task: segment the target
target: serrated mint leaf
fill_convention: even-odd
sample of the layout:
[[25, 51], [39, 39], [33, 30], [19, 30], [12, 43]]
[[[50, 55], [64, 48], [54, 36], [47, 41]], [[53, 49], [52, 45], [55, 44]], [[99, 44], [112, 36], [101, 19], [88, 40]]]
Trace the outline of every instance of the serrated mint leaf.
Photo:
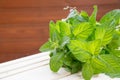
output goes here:
[[84, 22], [82, 23], [81, 23], [77, 26], [74, 28], [73, 32], [74, 36], [78, 39], [87, 39], [90, 34], [92, 33], [93, 29], [93, 28], [88, 22]]
[[91, 58], [91, 56], [87, 51], [81, 50], [74, 50], [72, 53], [76, 59], [82, 62], [85, 62]]
[[82, 62], [85, 62], [91, 58], [91, 56], [87, 51], [87, 47], [86, 43], [74, 40], [72, 40], [68, 46], [70, 50], [76, 59]]
[[52, 20], [49, 24], [50, 28], [50, 37], [51, 41], [55, 42], [54, 41], [56, 42], [57, 41], [59, 40], [59, 35], [58, 31], [56, 27], [56, 25]]
[[72, 62], [71, 67], [71, 72], [72, 74], [80, 71], [78, 70], [81, 70], [82, 66], [81, 67], [81, 62], [77, 61], [73, 61], [75, 62]]
[[[108, 45], [109, 48], [112, 49], [118, 49], [119, 46], [120, 48], [120, 35], [118, 34], [114, 31], [113, 38], [109, 44]], [[114, 45], [113, 46], [113, 44], [114, 44]]]
[[101, 41], [100, 45], [101, 43], [101, 45], [105, 45], [109, 43], [112, 39], [113, 35], [113, 29], [109, 29], [104, 26], [105, 27], [102, 26], [100, 26], [96, 28], [95, 35], [95, 39], [100, 39]]
[[[77, 26], [82, 22], [88, 22], [89, 21], [89, 17], [87, 13], [85, 11], [81, 11], [81, 13], [77, 12], [76, 12], [74, 16], [67, 18], [67, 22], [73, 26], [71, 27], [76, 27]], [[72, 13], [71, 11], [70, 13]]]
[[113, 53], [111, 54], [118, 56], [116, 57], [120, 57], [120, 48], [119, 50], [120, 46], [120, 35], [115, 32], [114, 33], [113, 38], [111, 42], [109, 43], [107, 47], [109, 48], [109, 52]]
[[107, 13], [100, 19], [100, 23], [112, 23], [112, 21], [115, 21], [115, 24], [113, 25], [118, 25], [119, 24], [120, 14], [120, 9], [117, 9], [113, 10]]
[[39, 50], [39, 51], [43, 52], [48, 51], [52, 51], [59, 47], [59, 46], [58, 42], [54, 42], [48, 41], [42, 45]]
[[64, 53], [62, 52], [57, 52], [57, 53], [53, 55], [50, 59], [50, 69], [54, 72], [56, 72], [62, 67], [64, 58]]
[[116, 56], [109, 54], [102, 54], [104, 55], [100, 55], [101, 62], [102, 60], [104, 64], [105, 63], [107, 67], [108, 70], [105, 72], [106, 74], [112, 77], [120, 77], [120, 58], [117, 58]]
[[82, 76], [83, 76], [85, 80], [90, 80], [93, 75], [94, 72], [92, 66], [90, 62], [87, 62], [83, 65], [82, 70]]
[[64, 57], [64, 63], [63, 67], [64, 65], [66, 69], [72, 73], [72, 74], [77, 72], [81, 70], [82, 66], [81, 62], [76, 60], [76, 58], [75, 60], [70, 52], [68, 55], [67, 53]]
[[71, 27], [73, 28], [82, 22], [78, 20], [80, 19], [76, 19], [76, 17], [72, 17], [74, 18], [70, 18], [66, 21], [73, 26]]
[[113, 54], [114, 55], [120, 58], [120, 49], [116, 49], [112, 50]]
[[51, 43], [49, 41], [45, 43], [40, 47], [39, 51], [43, 52], [46, 51], [50, 51], [51, 49], [50, 45], [51, 47]]
[[71, 40], [69, 44], [68, 45], [68, 46], [71, 51], [76, 50], [82, 49], [86, 51], [88, 50], [87, 47], [87, 42], [86, 41], [76, 40]]
[[71, 67], [71, 65], [73, 61], [72, 57], [69, 55], [65, 55], [64, 60], [64, 64], [70, 67]]
[[65, 36], [69, 36], [71, 33], [70, 26], [71, 25], [65, 22], [61, 22], [63, 21], [59, 22], [60, 35]]
[[80, 13], [81, 16], [88, 21], [89, 20], [89, 16], [87, 12], [82, 10]]
[[88, 20], [88, 16], [86, 12], [85, 11], [81, 11], [81, 13], [79, 13], [76, 9], [72, 9], [71, 8], [70, 13], [66, 19], [67, 19], [67, 21], [71, 23], [72, 21], [72, 25], [73, 24], [77, 25], [75, 24], [78, 23], [83, 22], [87, 20], [88, 22], [87, 18]]
[[90, 34], [86, 40], [87, 41], [91, 41], [95, 40], [95, 30], [94, 28], [91, 34]]
[[70, 42], [70, 37], [66, 36], [64, 36], [60, 42], [60, 47], [63, 47]]
[[94, 73], [96, 74], [105, 72], [107, 68], [106, 64], [100, 60], [98, 56], [96, 56], [91, 59], [91, 63], [94, 69]]
[[97, 40], [95, 40], [88, 42], [88, 46], [89, 52], [93, 54], [94, 55], [99, 54], [101, 46], [100, 42], [101, 44], [101, 41], [99, 39]]
[[89, 20], [92, 24], [96, 25], [96, 21], [97, 11], [97, 6], [95, 6], [97, 5], [93, 6], [94, 10], [90, 17], [89, 16]]

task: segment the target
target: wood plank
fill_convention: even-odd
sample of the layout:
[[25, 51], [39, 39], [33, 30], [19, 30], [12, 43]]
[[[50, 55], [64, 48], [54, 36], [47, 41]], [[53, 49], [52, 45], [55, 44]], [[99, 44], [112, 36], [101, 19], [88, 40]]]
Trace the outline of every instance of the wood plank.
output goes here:
[[[32, 45], [28, 45], [22, 46], [22, 48], [19, 48], [21, 47], [14, 45], [16, 46], [11, 48], [9, 47], [14, 46], [13, 44], [9, 45], [4, 47], [0, 46], [1, 50], [0, 48], [0, 63], [12, 60], [16, 59], [30, 55], [35, 54], [39, 52], [39, 49], [40, 45], [36, 46], [38, 47], [35, 46], [34, 47], [32, 43]], [[31, 48], [28, 46], [32, 46]], [[1, 43], [0, 42], [0, 44], [1, 44]], [[17, 47], [17, 48], [16, 49], [16, 47]], [[27, 47], [27, 48], [26, 49], [26, 47]]]
[[16, 41], [19, 39], [23, 40], [28, 39], [36, 39], [43, 40], [47, 38], [48, 38], [49, 34], [48, 27], [49, 29], [48, 25], [50, 25], [48, 23], [46, 24], [41, 25], [43, 24], [12, 24], [0, 25], [0, 41], [6, 41], [7, 39], [7, 41], [11, 40]]
[[[10, 9], [1, 9], [0, 12], [0, 24], [25, 24], [23, 23], [27, 24], [25, 23], [30, 24], [28, 23], [40, 24], [47, 23], [45, 24], [49, 23], [50, 20], [56, 20], [64, 18], [68, 15], [69, 11], [65, 11], [64, 12], [63, 7], [50, 8], [46, 7], [48, 8], [24, 8], [16, 9], [18, 8]], [[119, 8], [120, 8], [120, 3], [118, 4], [104, 5], [98, 6], [99, 10], [98, 11], [98, 15], [97, 19], [101, 19], [99, 18], [104, 15], [107, 12], [114, 9]], [[82, 10], [84, 10], [88, 12], [90, 16], [90, 14], [91, 14], [93, 10], [92, 5], [88, 6], [76, 6], [79, 11]]]
[[[13, 60], [6, 62], [0, 64], [0, 68], [5, 67], [9, 67], [9, 65], [14, 65], [18, 63], [27, 61], [38, 58], [42, 57], [47, 56], [51, 53], [48, 52], [45, 52], [41, 53], [43, 54], [39, 53], [25, 57], [14, 60]], [[44, 59], [43, 58], [43, 60], [44, 60]]]
[[0, 41], [0, 48], [1, 46], [0, 53], [1, 53], [0, 56], [0, 62], [4, 62], [10, 60], [18, 58], [29, 55], [34, 54], [39, 52], [38, 50], [41, 45], [46, 41], [48, 40], [48, 29], [47, 31], [46, 27], [38, 27], [41, 25], [37, 24], [33, 25], [31, 23], [30, 27], [29, 25], [23, 25], [25, 26], [20, 25], [16, 24], [18, 25], [14, 25], [8, 26], [10, 25], [4, 25], [1, 27], [0, 28], [0, 35], [1, 33], [0, 38], [1, 38]]
[[[26, 57], [12, 61], [0, 64], [0, 70], [1, 68], [0, 72], [1, 76], [0, 74], [0, 79], [4, 79], [8, 78], [12, 76], [15, 76], [17, 73], [18, 75], [22, 73], [23, 74], [26, 72], [30, 72], [31, 70], [35, 70], [41, 68], [43, 69], [41, 69], [42, 71], [45, 67], [47, 70], [47, 75], [49, 72], [51, 76], [49, 76], [49, 78], [56, 79], [58, 79], [65, 76], [69, 75], [70, 73], [65, 71], [62, 69], [57, 73], [57, 75], [53, 73], [52, 73], [48, 67], [49, 59], [49, 52], [45, 52], [47, 53], [43, 53], [38, 55], [38, 54]], [[56, 76], [52, 77], [54, 76], [51, 75], [56, 75]], [[61, 75], [60, 76], [61, 73], [63, 74]], [[45, 73], [46, 75], [46, 70]], [[16, 63], [17, 61], [17, 65]], [[59, 76], [57, 76], [58, 75], [59, 74]], [[48, 79], [47, 77], [46, 79]]]
[[57, 0], [51, 0], [53, 1], [49, 0], [45, 1], [47, 0], [0, 0], [0, 7], [3, 8], [11, 8], [18, 7], [16, 8], [21, 7], [44, 7], [48, 6], [48, 7], [52, 6], [56, 7], [57, 6], [66, 6], [71, 4], [84, 5], [94, 5], [95, 4], [99, 5], [106, 4], [104, 5], [109, 4], [114, 4], [119, 3], [119, 0], [110, 0], [112, 1], [108, 0], [81, 0], [83, 1], [77, 0], [72, 1], [68, 0], [59, 0], [61, 1]]
[[0, 69], [2, 70], [0, 70], [0, 74], [3, 74], [9, 71], [9, 72], [14, 70], [17, 69], [23, 68], [28, 66], [29, 64], [29, 66], [35, 64], [46, 61], [50, 62], [47, 60], [49, 60], [49, 56], [45, 56], [43, 57], [39, 57], [35, 59], [33, 59], [26, 61], [16, 63], [11, 65], [5, 66], [4, 66], [4, 69], [1, 69], [2, 68], [3, 68], [2, 66]]
[[80, 71], [79, 73], [77, 73], [64, 77], [58, 80], [80, 80], [78, 79], [83, 80], [84, 80]]
[[27, 39], [29, 40], [25, 40], [21, 41], [22, 40], [14, 41], [8, 41], [0, 42], [0, 63], [3, 62], [15, 59], [26, 56], [40, 52], [39, 51], [40, 46], [47, 40], [37, 40], [31, 39], [33, 40]]
[[[47, 23], [51, 20], [55, 20], [60, 19], [66, 17], [65, 14], [66, 14], [65, 10], [64, 12], [62, 7], [60, 10], [58, 10], [54, 9], [53, 11], [47, 10], [47, 9], [42, 11], [41, 9], [41, 11], [38, 9], [35, 10], [31, 9], [19, 9], [21, 10], [17, 9], [19, 10], [16, 9], [12, 10], [14, 9], [7, 10], [9, 9], [4, 10], [6, 9], [1, 10], [0, 15], [0, 24], [7, 24], [11, 23], [16, 24], [29, 23], [27, 24], [31, 23], [34, 24], [32, 23], [42, 24], [40, 23], [45, 23], [46, 22]], [[61, 16], [58, 16], [59, 15]]]
[[[1, 72], [0, 79], [1, 80], [20, 80], [18, 79], [23, 80], [36, 80], [40, 79], [49, 80], [84, 80], [82, 76], [81, 72], [74, 74], [70, 74], [70, 72], [65, 71], [64, 68], [62, 68], [56, 73], [52, 72], [49, 67], [49, 60], [48, 53], [46, 56], [46, 52], [44, 56], [42, 56], [41, 56], [37, 54], [35, 54], [39, 56], [30, 56], [23, 58], [15, 60], [13, 62], [12, 61], [8, 62], [5, 64], [9, 64], [8, 65], [4, 67], [5, 66], [0, 67], [1, 70], [5, 72]], [[120, 80], [120, 78], [111, 78], [108, 76], [104, 74], [98, 74], [100, 75], [96, 75], [91, 78], [91, 80], [102, 80], [100, 79], [105, 80]], [[11, 62], [14, 64], [12, 65], [11, 66]], [[16, 62], [20, 62], [16, 64], [15, 64]], [[43, 55], [45, 53], [41, 54]], [[29, 59], [30, 58], [32, 59]], [[24, 60], [26, 61], [23, 61]]]
[[36, 39], [37, 40], [33, 39], [30, 40], [29, 38], [28, 40], [24, 40], [12, 41], [8, 41], [0, 42], [0, 48], [1, 48], [0, 52], [1, 54], [0, 55], [5, 53], [10, 54], [16, 54], [14, 53], [24, 54], [27, 53], [25, 54], [30, 54], [34, 52], [35, 53], [39, 52], [38, 48], [39, 50], [39, 47], [47, 40], [38, 40]]
[[44, 0], [10, 0], [12, 1], [8, 0], [1, 0], [0, 3], [0, 7], [4, 8], [17, 7], [40, 7], [49, 6], [47, 7], [52, 6], [54, 5], [57, 6], [65, 5], [65, 0], [60, 1], [54, 0], [51, 1], [47, 0], [48, 1]]
[[[25, 54], [15, 53], [15, 54], [8, 54], [8, 53], [5, 53], [6, 52], [0, 54], [0, 65], [1, 63], [6, 62], [11, 60], [14, 60], [22, 57], [24, 57], [32, 54], [27, 54], [25, 53]], [[6, 48], [7, 49], [7, 48]], [[33, 54], [33, 53], [32, 53]]]
[[104, 5], [108, 6], [112, 4], [120, 4], [119, 2], [120, 2], [119, 0], [114, 0], [108, 1], [110, 0], [103, 0], [105, 1], [101, 0], [80, 0], [82, 1], [78, 0], [70, 1], [71, 0], [66, 0], [67, 3], [69, 3], [69, 5], [74, 6], [72, 5], [76, 6], [74, 5], [79, 6], [86, 6], [90, 5], [91, 6], [96, 5], [100, 6]]
[[[41, 61], [43, 62], [38, 61], [37, 63], [33, 63], [30, 65], [23, 66], [20, 68], [14, 69], [10, 71], [4, 72], [6, 73], [1, 73], [0, 78], [1, 79], [3, 79], [17, 74], [30, 70], [32, 70], [39, 67], [43, 66], [48, 65], [49, 61], [50, 60], [45, 60], [47, 61]], [[25, 64], [25, 63], [24, 62], [24, 64]]]
[[[46, 54], [48, 55], [41, 56], [37, 54], [35, 54], [39, 56], [35, 56], [35, 59], [34, 57], [32, 58], [31, 56], [19, 59], [13, 61], [12, 60], [12, 65], [10, 60], [10, 62], [5, 62], [7, 63], [0, 64], [0, 75], [1, 73], [0, 78], [0, 79], [5, 78], [9, 76], [14, 75], [18, 73], [19, 73], [30, 70], [35, 68], [45, 66], [43, 65], [48, 65], [49, 61], [49, 53]], [[5, 66], [1, 66], [2, 65], [4, 64], [8, 65], [7, 66], [3, 65]]]
[[[44, 66], [42, 67], [38, 67], [40, 66], [36, 64], [32, 65], [33, 66], [37, 66], [35, 65], [39, 66], [35, 68], [32, 68], [32, 69], [28, 71], [23, 71], [25, 72], [15, 74], [12, 76], [7, 77], [0, 80], [11, 80], [9, 79], [14, 80], [37, 80], [41, 79], [48, 80], [59, 80], [59, 79], [68, 75], [70, 75], [70, 73], [66, 71], [62, 68], [60, 69], [58, 73], [54, 73], [50, 70], [49, 65]], [[30, 66], [29, 66], [27, 67], [32, 67]]]

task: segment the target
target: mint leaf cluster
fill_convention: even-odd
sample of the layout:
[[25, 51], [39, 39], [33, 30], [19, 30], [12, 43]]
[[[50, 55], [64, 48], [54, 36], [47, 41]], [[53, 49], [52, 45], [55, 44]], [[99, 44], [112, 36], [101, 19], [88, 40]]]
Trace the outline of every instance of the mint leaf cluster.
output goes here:
[[49, 27], [50, 33], [50, 37], [48, 41], [42, 46], [41, 45], [40, 51], [44, 52], [45, 51], [50, 51], [50, 61], [49, 66], [50, 64], [50, 68], [53, 72], [57, 72], [61, 67], [64, 67], [66, 70], [72, 72], [70, 73], [75, 73], [81, 71], [82, 71], [82, 75], [85, 80], [90, 80], [93, 75], [101, 73], [105, 73], [105, 74], [110, 76], [111, 77], [120, 77], [120, 9], [116, 9], [111, 11], [107, 13], [98, 21], [96, 20], [97, 10], [97, 6], [94, 6], [94, 9], [91, 15], [89, 16], [87, 12], [83, 11], [79, 12], [75, 9], [71, 9], [69, 14], [66, 19], [60, 20], [55, 21], [57, 22], [50, 21]]

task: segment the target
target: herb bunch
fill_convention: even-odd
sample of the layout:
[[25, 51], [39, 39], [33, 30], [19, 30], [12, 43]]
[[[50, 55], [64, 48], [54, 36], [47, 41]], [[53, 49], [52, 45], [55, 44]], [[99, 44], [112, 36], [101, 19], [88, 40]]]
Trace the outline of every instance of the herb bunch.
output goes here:
[[75, 9], [71, 9], [69, 14], [66, 19], [62, 20], [58, 20], [55, 24], [53, 21], [50, 21], [49, 27], [50, 25], [50, 37], [48, 41], [40, 48], [40, 51], [44, 52], [45, 51], [50, 51], [50, 61], [49, 66], [50, 64], [50, 68], [53, 72], [57, 72], [61, 67], [65, 67], [64, 68], [72, 73], [76, 73], [77, 72], [82, 71], [82, 75], [85, 80], [90, 80], [93, 75], [101, 73], [105, 73], [105, 74], [110, 76], [111, 77], [120, 77], [120, 9], [116, 9], [111, 11], [107, 13], [98, 21], [96, 21], [97, 10], [97, 6], [94, 6], [94, 9], [91, 15], [90, 16], [84, 11], [79, 12]]

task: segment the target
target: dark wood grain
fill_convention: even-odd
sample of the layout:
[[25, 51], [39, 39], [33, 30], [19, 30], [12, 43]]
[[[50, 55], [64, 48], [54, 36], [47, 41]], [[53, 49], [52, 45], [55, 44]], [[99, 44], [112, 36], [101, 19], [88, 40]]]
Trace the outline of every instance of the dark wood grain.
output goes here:
[[80, 10], [84, 10], [88, 12], [89, 16], [92, 13], [93, 9], [93, 5], [98, 5], [99, 11], [98, 10], [97, 20], [98, 20], [107, 12], [114, 9], [120, 8], [120, 0], [0, 0], [0, 63], [3, 62], [15, 59], [26, 56], [38, 53], [39, 52], [39, 48], [42, 44], [48, 40], [49, 36], [49, 21], [52, 20], [58, 20], [66, 17], [69, 12], [68, 10], [66, 11], [63, 10], [64, 7], [69, 6], [76, 7], [80, 12]]
[[18, 58], [29, 55], [34, 54], [39, 52], [39, 48], [41, 44], [42, 45], [44, 42], [48, 40], [47, 38], [43, 38], [41, 39], [16, 39], [0, 41], [0, 62], [2, 62]]
[[[24, 24], [29, 23], [33, 23], [37, 24], [35, 23], [39, 24], [47, 22], [46, 23], [47, 25], [49, 21], [52, 20], [61, 19], [63, 16], [63, 18], [67, 16], [64, 16], [68, 14], [65, 14], [69, 11], [63, 11], [63, 8], [55, 8], [57, 9], [53, 8], [49, 8], [49, 11], [47, 8], [43, 10], [44, 9], [38, 8], [31, 8], [27, 9], [29, 8], [26, 8], [22, 9], [4, 9], [0, 10], [1, 11], [0, 14], [0, 21], [1, 19], [0, 24], [10, 24], [8, 23], [13, 24], [17, 24], [26, 23]], [[60, 15], [62, 16], [57, 16]]]
[[8, 40], [12, 40], [10, 39], [14, 40], [18, 39], [16, 40], [21, 39], [43, 39], [47, 37], [48, 37], [49, 34], [47, 33], [49, 32], [48, 29], [49, 31], [48, 27], [49, 29], [48, 24], [44, 25], [38, 24], [13, 24], [15, 25], [11, 24], [12, 25], [9, 24], [7, 25], [0, 25], [0, 41]]
[[42, 8], [47, 7], [53, 7], [51, 6], [55, 7], [62, 6], [73, 5], [77, 6], [76, 5], [82, 6], [80, 5], [84, 6], [98, 4], [96, 5], [101, 5], [105, 4], [103, 5], [114, 4], [118, 4], [120, 1], [118, 0], [1, 0], [0, 3], [0, 7], [5, 8], [13, 8], [16, 7], [17, 8], [24, 7], [22, 8], [27, 7], [44, 7]]
[[44, 42], [42, 39], [42, 41], [40, 40], [30, 39], [32, 40], [28, 40], [24, 39], [26, 40], [19, 40], [13, 41], [15, 40], [11, 41], [5, 41], [1, 43], [0, 48], [1, 46], [0, 53], [0, 62], [5, 62], [6, 61], [15, 59], [26, 56], [40, 52], [39, 51], [40, 44], [41, 45], [46, 41], [44, 38]]

